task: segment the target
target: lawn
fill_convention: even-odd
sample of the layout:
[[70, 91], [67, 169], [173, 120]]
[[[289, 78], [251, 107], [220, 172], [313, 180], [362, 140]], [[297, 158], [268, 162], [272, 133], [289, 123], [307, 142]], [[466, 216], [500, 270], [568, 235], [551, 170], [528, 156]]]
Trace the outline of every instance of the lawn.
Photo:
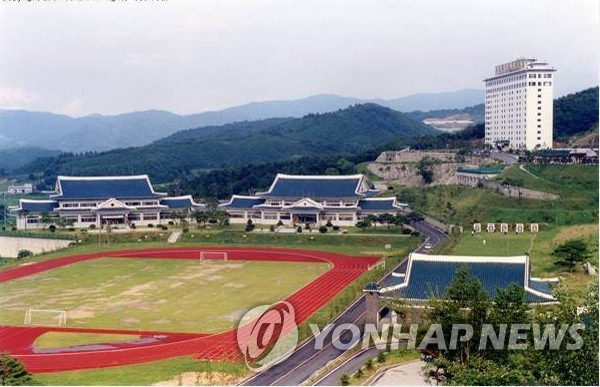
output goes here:
[[530, 254], [533, 276], [547, 274], [555, 275], [565, 271], [562, 267], [555, 265], [551, 252], [560, 244], [570, 239], [583, 239], [592, 253], [591, 264], [598, 267], [598, 234], [599, 228], [597, 224], [586, 224], [581, 225], [562, 227], [550, 227], [543, 229], [538, 233], [525, 232], [517, 235], [513, 232], [506, 235], [500, 232], [492, 233], [483, 232], [473, 235], [469, 233], [464, 233], [456, 244], [448, 246], [444, 253], [460, 255], [503, 256], [520, 255], [526, 252]]
[[113, 334], [92, 333], [72, 332], [61, 332], [55, 331], [45, 333], [37, 338], [34, 343], [34, 347], [37, 349], [46, 349], [59, 348], [67, 346], [71, 346], [86, 345], [131, 340], [139, 338], [139, 335]]
[[527, 199], [510, 198], [488, 189], [454, 185], [419, 188], [398, 187], [397, 191], [401, 201], [409, 203], [413, 209], [426, 213], [447, 223], [463, 225], [469, 229], [474, 222], [545, 223], [560, 225], [569, 225], [596, 222], [598, 218], [598, 166], [562, 165], [526, 165], [525, 168], [537, 177], [531, 175], [519, 169], [519, 165], [515, 165], [498, 176], [495, 180], [532, 189], [558, 194], [561, 198], [550, 201]]
[[[67, 327], [127, 329], [185, 332], [212, 333], [234, 328], [242, 314], [249, 308], [258, 304], [268, 304], [284, 298], [328, 270], [328, 264], [312, 263], [243, 261], [204, 261], [149, 259], [125, 259], [101, 258], [73, 264], [1, 284], [0, 288], [1, 324], [23, 324], [23, 316], [27, 308], [65, 310], [68, 317]], [[267, 278], [270, 286], [264, 286]]]
[[[185, 385], [196, 384], [197, 379], [202, 384], [230, 385], [235, 384], [249, 372], [245, 365], [241, 363], [230, 363], [197, 361], [187, 357], [178, 357], [160, 361], [94, 370], [73, 371], [37, 374], [33, 377], [43, 385], [148, 385], [160, 382], [170, 381], [169, 385]], [[179, 375], [184, 375], [191, 372], [192, 380], [180, 380]]]

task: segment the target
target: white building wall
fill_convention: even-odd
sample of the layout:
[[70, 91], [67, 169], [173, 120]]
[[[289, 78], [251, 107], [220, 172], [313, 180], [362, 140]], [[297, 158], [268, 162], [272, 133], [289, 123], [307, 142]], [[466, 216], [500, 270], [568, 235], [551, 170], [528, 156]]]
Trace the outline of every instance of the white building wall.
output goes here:
[[498, 74], [486, 80], [485, 121], [485, 143], [494, 147], [498, 141], [508, 141], [511, 149], [537, 149], [552, 148], [553, 130], [553, 98], [554, 70], [546, 64], [537, 62], [533, 60], [517, 60], [508, 64], [508, 68], [500, 71], [510, 71]]

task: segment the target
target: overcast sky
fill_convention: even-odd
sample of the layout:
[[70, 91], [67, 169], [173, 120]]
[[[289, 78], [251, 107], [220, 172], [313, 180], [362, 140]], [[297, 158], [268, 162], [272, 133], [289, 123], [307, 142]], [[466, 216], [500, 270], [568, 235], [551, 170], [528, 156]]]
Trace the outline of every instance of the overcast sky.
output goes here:
[[253, 101], [299, 98], [322, 93], [365, 98], [393, 98], [415, 93], [451, 91], [466, 88], [483, 88], [482, 78], [492, 75], [495, 65], [523, 56], [534, 57], [547, 61], [558, 69], [554, 91], [559, 96], [598, 84], [600, 34], [598, 0], [363, 0], [289, 0], [192, 1], [178, 0], [151, 2], [89, 0], [85, 1], [27, 2], [0, 2], [0, 106], [62, 113], [78, 116], [94, 113], [111, 114], [150, 109], [187, 113], [218, 109]]

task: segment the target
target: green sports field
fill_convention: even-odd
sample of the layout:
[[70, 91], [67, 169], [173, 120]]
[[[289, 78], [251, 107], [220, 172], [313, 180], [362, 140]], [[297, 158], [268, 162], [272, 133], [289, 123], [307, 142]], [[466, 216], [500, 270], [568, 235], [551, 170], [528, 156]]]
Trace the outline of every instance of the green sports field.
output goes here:
[[22, 325], [26, 309], [50, 309], [67, 311], [68, 327], [125, 329], [182, 332], [210, 333], [233, 329], [245, 311], [256, 305], [271, 303], [283, 299], [328, 270], [328, 264], [313, 263], [246, 261], [210, 261], [150, 259], [115, 259], [101, 258], [68, 265], [39, 274], [0, 284], [0, 324]]

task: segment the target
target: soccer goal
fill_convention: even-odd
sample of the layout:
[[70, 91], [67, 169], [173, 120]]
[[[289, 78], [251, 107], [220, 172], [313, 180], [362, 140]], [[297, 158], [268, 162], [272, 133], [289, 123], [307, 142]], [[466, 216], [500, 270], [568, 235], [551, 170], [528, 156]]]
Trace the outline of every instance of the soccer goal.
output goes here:
[[58, 310], [30, 309], [31, 308], [26, 310], [24, 321], [24, 325], [47, 326], [53, 326], [62, 327], [66, 326], [67, 320], [67, 315], [66, 311]]
[[200, 253], [199, 260], [202, 262], [206, 260], [218, 260], [227, 261], [228, 259], [227, 252], [219, 251], [201, 251]]

